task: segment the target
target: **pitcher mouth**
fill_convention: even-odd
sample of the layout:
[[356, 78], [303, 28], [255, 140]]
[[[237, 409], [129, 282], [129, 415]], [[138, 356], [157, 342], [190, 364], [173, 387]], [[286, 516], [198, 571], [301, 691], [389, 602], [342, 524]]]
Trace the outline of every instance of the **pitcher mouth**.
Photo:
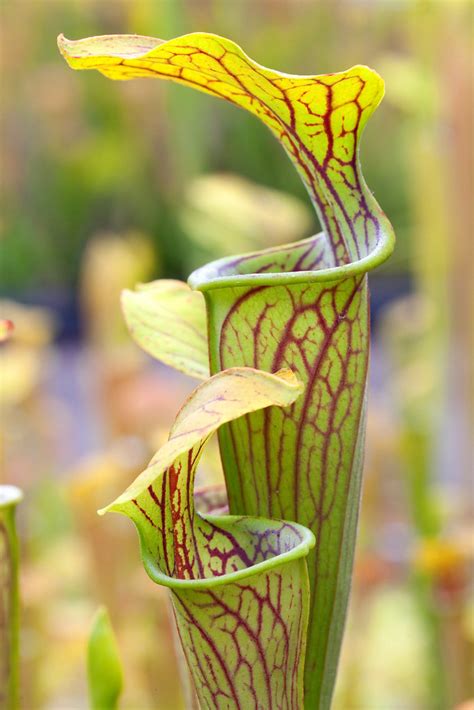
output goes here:
[[[360, 259], [346, 264], [335, 266], [324, 265], [318, 268], [308, 270], [270, 271], [263, 273], [252, 271], [245, 272], [246, 262], [253, 258], [269, 256], [313, 243], [316, 245], [318, 241], [327, 239], [326, 234], [322, 232], [311, 237], [293, 243], [247, 253], [239, 256], [225, 257], [208, 263], [192, 272], [188, 279], [188, 283], [191, 288], [204, 292], [215, 288], [258, 286], [272, 286], [313, 282], [328, 282], [337, 281], [350, 277], [362, 275], [372, 270], [387, 260], [392, 253], [396, 241], [393, 232], [386, 233], [370, 253]], [[242, 271], [236, 269], [240, 266]]]
[[[203, 591], [246, 579], [277, 568], [290, 562], [306, 557], [315, 545], [315, 536], [307, 527], [294, 522], [275, 520], [267, 520], [270, 531], [274, 527], [285, 525], [291, 530], [294, 539], [289, 549], [281, 552], [277, 552], [263, 560], [234, 571], [214, 576], [199, 577], [192, 579], [183, 579], [171, 576], [161, 571], [155, 559], [147, 552], [144, 540], [140, 529], [136, 525], [139, 536], [143, 563], [147, 573], [154, 582], [174, 590], [199, 590]], [[243, 523], [253, 520], [251, 516], [215, 515], [203, 515], [202, 517], [213, 523], [225, 526]], [[261, 524], [263, 519], [257, 519]]]

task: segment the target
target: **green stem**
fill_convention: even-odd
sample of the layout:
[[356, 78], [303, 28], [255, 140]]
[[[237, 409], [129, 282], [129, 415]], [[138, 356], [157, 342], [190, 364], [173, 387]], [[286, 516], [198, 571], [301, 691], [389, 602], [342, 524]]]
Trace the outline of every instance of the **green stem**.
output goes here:
[[19, 705], [19, 597], [18, 578], [19, 556], [18, 543], [15, 526], [15, 507], [22, 498], [21, 490], [13, 486], [1, 485], [0, 490], [0, 626], [2, 639], [0, 643], [0, 707], [6, 710], [15, 710]]
[[[430, 473], [430, 453], [433, 449], [433, 438], [430, 432], [407, 427], [402, 440], [402, 452], [409, 469], [409, 478], [408, 483], [410, 498], [412, 521], [419, 540], [424, 541], [437, 538], [441, 530], [441, 522], [431, 489], [432, 483]], [[450, 704], [448, 699], [449, 693], [443, 654], [442, 621], [436, 607], [435, 592], [432, 577], [428, 574], [414, 572], [412, 580], [413, 591], [425, 632], [427, 647], [428, 674], [427, 681], [434, 710], [441, 710]]]
[[442, 633], [441, 622], [434, 597], [433, 583], [429, 576], [424, 574], [414, 574], [412, 584], [416, 601], [424, 628], [426, 637], [428, 666], [427, 671], [427, 685], [430, 689], [430, 700], [433, 710], [442, 710], [450, 706], [448, 698], [449, 693], [446, 679], [446, 675], [443, 671], [445, 664], [442, 648]]

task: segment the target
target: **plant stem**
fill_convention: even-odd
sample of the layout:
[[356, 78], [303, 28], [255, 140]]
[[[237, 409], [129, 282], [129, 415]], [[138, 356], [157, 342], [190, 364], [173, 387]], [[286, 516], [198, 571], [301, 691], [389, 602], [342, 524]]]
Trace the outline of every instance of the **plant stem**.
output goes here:
[[15, 710], [19, 705], [19, 610], [18, 561], [19, 557], [18, 544], [15, 525], [15, 507], [22, 498], [21, 490], [13, 486], [1, 485], [0, 490], [0, 625], [2, 640], [0, 644], [0, 707], [6, 710]]

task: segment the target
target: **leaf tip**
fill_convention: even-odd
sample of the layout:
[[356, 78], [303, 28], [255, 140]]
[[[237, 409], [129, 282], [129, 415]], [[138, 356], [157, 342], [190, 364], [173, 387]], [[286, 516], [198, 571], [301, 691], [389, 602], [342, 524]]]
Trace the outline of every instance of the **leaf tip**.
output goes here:
[[[383, 98], [385, 93], [385, 82], [381, 75], [376, 70], [369, 66], [360, 64], [353, 67], [350, 71], [355, 71], [366, 83], [365, 93], [366, 93], [365, 101], [371, 105], [373, 111], [377, 107]], [[369, 100], [369, 94], [371, 95]]]
[[97, 514], [102, 517], [103, 516], [107, 513], [113, 511], [113, 507], [115, 502], [114, 500], [113, 502], [97, 510]]
[[283, 368], [275, 373], [277, 377], [288, 385], [295, 393], [295, 399], [303, 392], [304, 388], [304, 384], [291, 369], [287, 368]]
[[110, 512], [114, 512], [123, 513], [122, 505], [130, 502], [133, 498], [133, 492], [129, 492], [130, 485], [126, 490], [110, 503], [107, 505], [97, 510], [97, 514], [101, 517]]
[[123, 688], [123, 671], [117, 642], [108, 611], [104, 605], [97, 609], [93, 619], [88, 645], [88, 653], [87, 660], [90, 698], [92, 710], [116, 710], [117, 702]]
[[66, 52], [67, 45], [71, 42], [67, 39], [63, 33], [60, 33], [57, 38], [57, 45], [62, 55], [65, 56]]

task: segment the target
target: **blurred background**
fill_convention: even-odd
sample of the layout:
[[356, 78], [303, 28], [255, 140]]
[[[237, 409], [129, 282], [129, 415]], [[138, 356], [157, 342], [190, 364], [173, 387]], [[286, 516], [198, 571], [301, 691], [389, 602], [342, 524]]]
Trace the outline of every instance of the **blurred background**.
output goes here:
[[[87, 707], [85, 649], [92, 615], [100, 603], [108, 605], [127, 673], [122, 708], [180, 710], [183, 704], [165, 592], [146, 578], [132, 526], [118, 516], [97, 517], [94, 510], [110, 501], [133, 479], [165, 438], [178, 408], [195, 383], [155, 363], [130, 342], [119, 309], [120, 289], [155, 278], [185, 278], [194, 267], [216, 257], [309, 236], [319, 229], [305, 192], [287, 158], [270, 133], [251, 116], [227, 104], [165, 82], [110, 82], [99, 74], [70, 72], [55, 47], [59, 32], [72, 39], [98, 34], [137, 33], [166, 38], [202, 29], [230, 37], [258, 62], [286, 72], [307, 74], [340, 71], [358, 63], [369, 64], [386, 78], [386, 98], [365, 131], [361, 156], [366, 180], [395, 227], [399, 243], [390, 261], [371, 275], [373, 344], [365, 483], [354, 585], [334, 709], [414, 710], [463, 707], [473, 693], [474, 596], [473, 591], [472, 385], [473, 275], [472, 269], [473, 3], [451, 0], [1, 0], [1, 119], [0, 316], [15, 321], [15, 333], [0, 351], [1, 481], [21, 486], [26, 496], [17, 513], [22, 553], [22, 707], [77, 710]], [[202, 481], [219, 481], [217, 454], [212, 452], [203, 463]]]

